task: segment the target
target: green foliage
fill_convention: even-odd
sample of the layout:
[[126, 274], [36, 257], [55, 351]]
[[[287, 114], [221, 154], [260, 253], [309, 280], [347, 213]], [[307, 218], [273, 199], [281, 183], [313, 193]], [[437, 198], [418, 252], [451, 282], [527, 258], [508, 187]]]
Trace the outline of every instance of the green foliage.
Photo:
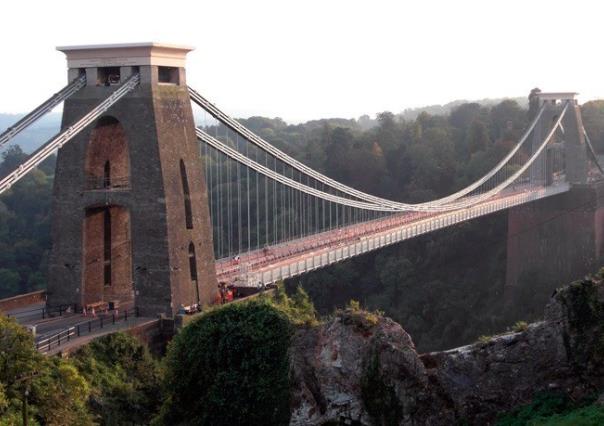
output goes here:
[[484, 151], [489, 146], [491, 142], [489, 138], [487, 128], [483, 122], [477, 119], [472, 122], [469, 130], [467, 138], [468, 138], [467, 143], [470, 154], [473, 154], [479, 151]]
[[53, 357], [45, 358], [46, 368], [40, 370], [40, 374], [32, 384], [32, 401], [37, 410], [39, 419], [43, 420], [42, 423], [48, 425], [88, 425], [93, 424], [92, 417], [89, 413], [86, 405], [90, 391], [90, 385], [78, 371], [75, 366], [68, 361]]
[[29, 413], [33, 424], [58, 425], [87, 425], [93, 423], [86, 407], [86, 403], [90, 390], [88, 383], [71, 363], [62, 359], [45, 357], [35, 350], [32, 336], [26, 330], [11, 319], [0, 316], [0, 418], [7, 419], [5, 424], [17, 424], [21, 411], [26, 392], [28, 393]]
[[516, 409], [507, 414], [500, 416], [497, 421], [497, 426], [523, 426], [527, 425], [534, 426], [542, 425], [553, 426], [594, 426], [601, 425], [604, 420], [604, 407], [596, 404], [592, 403], [592, 399], [577, 402], [573, 401], [567, 396], [561, 393], [541, 393], [536, 395], [531, 403]]
[[478, 342], [484, 344], [490, 343], [493, 338], [493, 336], [487, 335], [482, 335], [478, 337]]
[[308, 325], [312, 326], [317, 324], [317, 314], [313, 304], [308, 295], [302, 287], [298, 286], [291, 297], [287, 295], [283, 283], [279, 283], [273, 295], [266, 296], [262, 298], [263, 301], [270, 304], [285, 314], [291, 323], [297, 325]]
[[541, 420], [536, 420], [534, 424], [536, 425], [551, 426], [599, 426], [604, 424], [604, 408], [603, 406], [595, 404], [587, 407], [577, 409], [565, 414], [557, 414]]
[[167, 373], [166, 385], [167, 397], [157, 424], [240, 425], [283, 425], [289, 422], [289, 367], [288, 350], [290, 342], [291, 324], [283, 310], [264, 300], [254, 300], [249, 302], [229, 304], [203, 315], [183, 329], [170, 344], [166, 361]]
[[360, 302], [356, 301], [358, 300], [351, 299], [348, 304], [347, 303], [346, 309], [351, 311], [354, 312], [360, 311]]
[[[48, 165], [54, 164], [54, 157], [45, 161], [41, 166], [30, 173], [3, 195], [0, 202], [0, 298], [35, 290], [45, 287], [46, 283], [46, 265], [48, 253], [50, 246], [50, 209], [52, 182], [51, 176], [53, 171]], [[27, 157], [18, 146], [13, 146], [5, 151], [2, 155], [3, 160], [0, 164], [0, 176], [5, 175]]]
[[381, 372], [378, 353], [375, 349], [369, 357], [367, 364], [364, 369], [361, 379], [361, 396], [366, 409], [369, 414], [373, 419], [376, 425], [382, 426], [393, 425], [398, 425], [402, 419], [403, 410], [397, 396], [393, 385], [387, 383], [387, 380]]
[[365, 332], [376, 326], [383, 315], [382, 311], [377, 310], [373, 312], [362, 309], [359, 301], [352, 300], [351, 299], [345, 309], [336, 311], [336, 315], [339, 316], [343, 323], [349, 325], [353, 325], [356, 331], [361, 332]]
[[518, 321], [513, 325], [512, 330], [515, 332], [523, 332], [528, 330], [528, 323], [525, 321]]
[[10, 269], [4, 268], [0, 268], [0, 283], [2, 283], [2, 288], [1, 292], [5, 295], [11, 295], [18, 294], [21, 289], [21, 282], [19, 274], [15, 271]]
[[76, 352], [71, 359], [81, 373], [90, 383], [92, 390], [88, 404], [91, 412], [95, 414], [98, 422], [103, 425], [119, 425], [128, 423], [139, 424], [148, 424], [151, 419], [157, 412], [161, 403], [161, 382], [162, 376], [159, 364], [150, 354], [147, 348], [133, 337], [123, 333], [115, 333], [96, 339]]

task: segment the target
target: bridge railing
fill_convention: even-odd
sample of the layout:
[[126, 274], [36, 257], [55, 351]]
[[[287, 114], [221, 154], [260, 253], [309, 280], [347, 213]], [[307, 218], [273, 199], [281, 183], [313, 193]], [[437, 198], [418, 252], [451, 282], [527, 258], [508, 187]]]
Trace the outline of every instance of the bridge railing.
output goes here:
[[45, 319], [58, 316], [63, 316], [64, 314], [75, 313], [76, 306], [73, 304], [64, 304], [56, 306], [50, 307], [43, 306], [45, 307], [36, 308], [11, 314], [7, 314], [7, 317], [16, 319], [17, 320], [26, 320]]
[[70, 341], [70, 338], [76, 334], [75, 327], [72, 326], [58, 332], [46, 338], [36, 342], [36, 350], [42, 352], [46, 352], [50, 351], [54, 347], [61, 346], [61, 343], [65, 344], [65, 343]]
[[[406, 221], [402, 215], [399, 222], [396, 216], [384, 219], [384, 226], [372, 227], [372, 231], [363, 235], [343, 235], [345, 239], [336, 238], [332, 247], [323, 252], [310, 252], [307, 256], [300, 258], [293, 257], [288, 261], [277, 262], [271, 265], [271, 261], [254, 264], [248, 274], [247, 286], [254, 287], [260, 287], [284, 279], [289, 278], [389, 245], [494, 212], [567, 191], [570, 186], [564, 182], [557, 182], [547, 187], [530, 190], [520, 187], [506, 195], [472, 207], [432, 217], [419, 215], [416, 221]], [[223, 279], [228, 280], [228, 269], [225, 269]]]
[[121, 314], [116, 314], [115, 311], [110, 314], [101, 315], [95, 318], [81, 322], [63, 329], [36, 341], [36, 350], [44, 353], [66, 344], [72, 340], [85, 335], [89, 335], [98, 330], [115, 325], [120, 322], [127, 323], [130, 319], [139, 317], [139, 312], [137, 306], [123, 311]]

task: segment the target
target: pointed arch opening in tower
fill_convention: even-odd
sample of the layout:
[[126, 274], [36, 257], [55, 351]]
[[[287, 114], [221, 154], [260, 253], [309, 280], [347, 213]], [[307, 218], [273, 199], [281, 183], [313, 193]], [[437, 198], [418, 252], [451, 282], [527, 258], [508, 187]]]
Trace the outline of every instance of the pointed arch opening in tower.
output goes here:
[[126, 189], [129, 187], [130, 165], [127, 140], [124, 128], [118, 120], [110, 116], [105, 116], [100, 118], [92, 132], [86, 151], [85, 164], [86, 190]]
[[190, 193], [188, 181], [185, 164], [181, 158], [180, 163], [180, 169], [181, 181], [183, 190], [184, 202], [184, 206], [186, 229], [193, 229], [192, 209], [191, 206]]
[[128, 208], [116, 205], [109, 205], [105, 206], [92, 206], [86, 209], [83, 225], [83, 255], [84, 261], [82, 291], [82, 302], [84, 306], [100, 302], [115, 303], [127, 303], [133, 301], [132, 254], [131, 241], [130, 212]]
[[198, 304], [200, 300], [199, 293], [199, 288], [197, 282], [198, 278], [197, 273], [197, 269], [195, 249], [193, 242], [190, 242], [188, 249], [189, 270], [190, 274], [190, 278], [191, 282], [195, 289]]

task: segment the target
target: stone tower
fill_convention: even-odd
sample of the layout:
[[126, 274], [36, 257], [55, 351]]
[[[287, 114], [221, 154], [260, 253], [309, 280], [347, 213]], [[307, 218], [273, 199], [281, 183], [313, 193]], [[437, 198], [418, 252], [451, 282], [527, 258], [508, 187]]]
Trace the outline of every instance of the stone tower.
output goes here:
[[[548, 93], [540, 92], [536, 94], [540, 107], [545, 106], [542, 116], [533, 133], [533, 152], [539, 147], [559, 117], [565, 105], [569, 103], [568, 108], [562, 122], [564, 130], [563, 135], [565, 154], [565, 168], [567, 181], [572, 184], [585, 184], [587, 180], [587, 155], [585, 139], [582, 131], [583, 127], [580, 110], [576, 97], [577, 93], [571, 92], [558, 92]], [[541, 184], [548, 173], [544, 173], [543, 169], [549, 162], [549, 157], [547, 162], [537, 160], [531, 168], [531, 180], [537, 184]], [[543, 154], [548, 155], [548, 149]]]
[[54, 183], [52, 213], [52, 248], [49, 265], [48, 305], [73, 304], [80, 306], [98, 302], [137, 306], [143, 315], [174, 314], [181, 305], [210, 304], [216, 289], [216, 280], [211, 227], [205, 182], [185, 76], [185, 58], [191, 48], [156, 43], [58, 47], [67, 56], [69, 81], [85, 72], [88, 85], [65, 102], [61, 128], [67, 128], [110, 94], [136, 72], [140, 75], [140, 85], [108, 110], [94, 123], [59, 150]]

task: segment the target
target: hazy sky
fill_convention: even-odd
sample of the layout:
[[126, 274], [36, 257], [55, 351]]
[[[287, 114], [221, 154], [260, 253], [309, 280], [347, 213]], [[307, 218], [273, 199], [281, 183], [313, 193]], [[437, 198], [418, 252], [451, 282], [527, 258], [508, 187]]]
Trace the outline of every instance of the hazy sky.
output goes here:
[[188, 83], [231, 115], [242, 116], [257, 115], [278, 116], [290, 121], [329, 117], [354, 117], [386, 110], [399, 112], [406, 108], [464, 99], [525, 96], [536, 85], [545, 91], [579, 91], [582, 101], [604, 97], [604, 8], [599, 1], [507, 0], [503, 1], [429, 0], [403, 1], [306, 0], [302, 1], [231, 1], [225, 0], [199, 1], [41, 1], [3, 1], [0, 34], [3, 60], [0, 70], [0, 112], [25, 112], [62, 87], [66, 80], [66, 65], [63, 54], [54, 50], [57, 45], [154, 41], [186, 44], [197, 47], [188, 57]]

